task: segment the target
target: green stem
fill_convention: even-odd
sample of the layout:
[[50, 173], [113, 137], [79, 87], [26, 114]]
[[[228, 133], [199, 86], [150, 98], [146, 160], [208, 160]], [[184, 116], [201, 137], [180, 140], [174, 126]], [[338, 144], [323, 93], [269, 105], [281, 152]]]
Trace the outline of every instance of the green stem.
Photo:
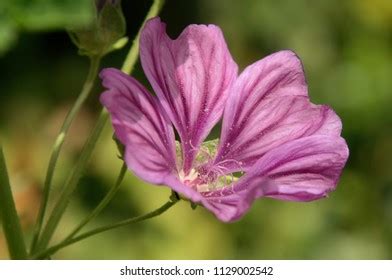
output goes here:
[[108, 192], [104, 198], [93, 211], [64, 239], [66, 240], [70, 240], [86, 225], [92, 220], [99, 215], [104, 208], [108, 205], [117, 192], [126, 173], [127, 169], [126, 165], [127, 164], [123, 163], [118, 177], [115, 184]]
[[[128, 53], [128, 54], [124, 62], [122, 69], [123, 72], [129, 74], [132, 72], [137, 60], [139, 52], [139, 42], [142, 29], [141, 27], [133, 41], [132, 47]], [[143, 22], [142, 27], [143, 27], [147, 20], [154, 17], [158, 15], [164, 4], [164, 0], [155, 0], [152, 5], [150, 9]]]
[[23, 234], [13, 198], [11, 188], [9, 181], [8, 174], [1, 144], [0, 145], [0, 215], [3, 228], [11, 260], [12, 259], [27, 259], [27, 254]]
[[67, 239], [60, 243], [43, 251], [36, 254], [31, 257], [33, 259], [40, 259], [45, 258], [53, 254], [59, 250], [65, 247], [75, 243], [92, 236], [106, 231], [125, 226], [139, 222], [145, 220], [158, 216], [165, 212], [178, 202], [178, 198], [167, 202], [159, 208], [155, 210], [144, 215], [124, 220], [120, 222], [111, 225], [100, 227], [96, 229], [87, 232], [76, 237], [71, 239]]
[[[99, 137], [109, 116], [105, 108], [102, 108], [101, 115], [96, 125], [96, 128], [87, 141], [89, 142], [89, 148], [83, 148], [79, 159], [67, 182], [71, 182], [72, 184], [66, 183], [66, 186], [61, 195], [43, 231], [42, 236], [39, 240], [36, 249], [32, 253], [46, 248], [69, 202], [71, 196], [81, 175], [84, 170]], [[131, 55], [139, 52], [138, 38], [140, 37], [140, 30], [137, 36], [122, 67], [122, 71], [128, 74], [133, 69], [138, 57], [138, 56]], [[164, 0], [155, 0], [148, 13], [144, 21], [145, 22], [150, 18], [158, 15], [163, 4]], [[68, 189], [68, 187], [73, 187], [72, 189]]]
[[102, 111], [96, 125], [83, 148], [79, 158], [73, 170], [73, 171], [67, 179], [57, 202], [55, 205], [53, 210], [43, 231], [40, 239], [37, 246], [37, 250], [41, 250], [45, 248], [48, 244], [56, 228], [70, 201], [72, 195], [79, 181], [90, 158], [94, 148], [108, 118], [108, 113], [106, 110], [102, 110]]
[[82, 89], [76, 101], [71, 109], [68, 113], [65, 119], [58, 135], [55, 141], [52, 151], [47, 170], [43, 191], [43, 197], [39, 211], [36, 224], [34, 230], [33, 238], [30, 250], [32, 251], [34, 250], [41, 232], [45, 214], [47, 207], [51, 188], [55, 170], [60, 153], [67, 134], [71, 125], [77, 114], [86, 100], [90, 93], [93, 87], [97, 74], [99, 67], [100, 61], [100, 57], [90, 57], [90, 63], [89, 72], [86, 79]]

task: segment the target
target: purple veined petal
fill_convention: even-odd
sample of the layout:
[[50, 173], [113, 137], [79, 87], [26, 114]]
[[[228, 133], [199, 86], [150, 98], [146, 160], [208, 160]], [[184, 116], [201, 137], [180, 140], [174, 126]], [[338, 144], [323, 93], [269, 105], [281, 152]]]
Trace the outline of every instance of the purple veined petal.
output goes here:
[[221, 220], [227, 222], [231, 222], [240, 219], [249, 209], [255, 199], [262, 197], [269, 197], [277, 199], [295, 201], [309, 201], [319, 199], [324, 197], [331, 191], [335, 189], [342, 170], [348, 157], [348, 148], [343, 138], [339, 137], [331, 137], [320, 135], [306, 137], [289, 142], [272, 150], [267, 153], [238, 181], [232, 185], [215, 191], [202, 193], [205, 199], [201, 201], [204, 206], [211, 211]]
[[160, 100], [164, 109], [180, 135], [182, 144], [184, 168], [185, 172], [189, 171], [195, 156], [202, 142], [212, 128], [221, 118], [228, 91], [237, 75], [237, 66], [231, 57], [220, 28], [213, 25], [189, 25], [176, 40], [172, 40], [166, 33], [166, 25], [157, 17], [147, 22], [141, 34], [140, 46], [141, 62], [146, 75]]
[[295, 54], [290, 51], [281, 51], [263, 59], [246, 68], [236, 81], [231, 90], [225, 108], [221, 138], [215, 163], [225, 167], [228, 172], [248, 169], [267, 151], [284, 143], [298, 138], [315, 134], [340, 135], [341, 129], [341, 122], [338, 116], [327, 106], [318, 106], [310, 103], [307, 94], [307, 89], [301, 63]]
[[223, 129], [221, 141], [219, 145], [218, 152], [215, 162], [229, 172], [238, 171], [246, 171], [261, 157], [268, 151], [285, 143], [299, 138], [314, 135], [318, 135], [339, 136], [341, 131], [341, 123], [340, 119], [330, 107], [323, 105], [314, 105], [305, 97], [276, 97], [265, 102], [258, 107], [258, 111], [249, 114], [248, 118], [242, 120], [234, 121], [232, 130], [227, 130]]
[[128, 167], [138, 176], [151, 183], [157, 184], [161, 184], [166, 176], [176, 173], [175, 148], [174, 132], [170, 123], [163, 115], [156, 98], [149, 93], [141, 84], [131, 77], [116, 69], [103, 69], [99, 76], [103, 79], [103, 86], [108, 89], [101, 96], [100, 100], [110, 113], [116, 137], [125, 145], [125, 161]]
[[347, 145], [344, 139], [338, 136], [315, 135], [291, 141], [271, 150], [258, 160], [248, 173], [239, 180], [244, 185], [238, 185], [233, 191], [240, 191], [243, 187], [260, 178], [267, 178], [271, 181], [257, 193], [257, 197], [268, 197], [285, 200], [298, 201], [309, 201], [325, 197], [331, 191], [335, 189], [343, 168], [347, 160], [349, 152]]
[[204, 197], [202, 204], [209, 210], [214, 213], [217, 218], [224, 222], [233, 222], [240, 219], [250, 208], [254, 200], [258, 198], [258, 194], [262, 192], [263, 189], [267, 188], [271, 181], [267, 178], [259, 177], [254, 177], [253, 180], [249, 180], [247, 181], [241, 180], [231, 186], [226, 187], [212, 192], [202, 193]]
[[229, 186], [213, 191], [200, 193], [179, 181], [177, 177], [171, 176], [167, 177], [164, 183], [194, 202], [200, 203], [207, 209], [214, 213], [217, 218], [225, 222], [232, 222], [238, 220], [248, 211], [255, 199], [262, 197], [269, 197], [282, 200], [301, 201], [309, 201], [325, 197], [329, 192], [335, 189], [342, 170], [348, 157], [348, 148], [343, 138], [337, 136], [315, 135], [291, 141], [271, 150], [262, 157], [241, 179]]

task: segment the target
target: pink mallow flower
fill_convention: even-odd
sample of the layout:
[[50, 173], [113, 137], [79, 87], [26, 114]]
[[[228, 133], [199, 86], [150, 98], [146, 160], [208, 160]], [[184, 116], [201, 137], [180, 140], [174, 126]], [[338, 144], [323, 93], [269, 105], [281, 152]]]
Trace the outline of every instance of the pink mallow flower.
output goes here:
[[[279, 51], [247, 67], [241, 74], [237, 76], [237, 66], [230, 54], [220, 28], [213, 25], [189, 25], [176, 40], [169, 39], [165, 26], [158, 17], [148, 21], [142, 31], [140, 42], [140, 52], [142, 67], [157, 96], [152, 94], [135, 79], [115, 69], [104, 69], [100, 74], [106, 89], [100, 100], [110, 113], [116, 137], [125, 145], [124, 159], [129, 169], [142, 179], [153, 184], [168, 186], [184, 198], [203, 206], [215, 214], [218, 219], [228, 222], [241, 218], [248, 210], [255, 199], [265, 197], [293, 201], [309, 201], [322, 198], [335, 188], [348, 156], [348, 148], [344, 139], [340, 136], [342, 125], [338, 116], [329, 106], [312, 104], [309, 100], [306, 81], [300, 59], [291, 51]], [[205, 141], [211, 130], [222, 119], [221, 139]], [[173, 127], [177, 131], [180, 141], [176, 141]]]

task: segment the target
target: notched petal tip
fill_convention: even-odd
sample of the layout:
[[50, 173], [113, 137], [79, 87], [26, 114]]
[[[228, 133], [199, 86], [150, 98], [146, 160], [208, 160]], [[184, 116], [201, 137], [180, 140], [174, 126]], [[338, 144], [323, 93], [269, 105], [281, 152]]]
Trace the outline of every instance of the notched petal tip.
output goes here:
[[221, 118], [228, 92], [237, 75], [237, 66], [231, 57], [220, 28], [214, 25], [188, 25], [177, 38], [173, 40], [166, 33], [165, 25], [158, 17], [147, 22], [141, 34], [140, 46], [141, 62], [146, 75], [159, 99], [165, 112], [175, 127], [181, 139], [182, 149], [184, 156], [184, 170], [188, 172], [201, 144], [212, 128]]
[[164, 21], [162, 21], [160, 17], [155, 17], [148, 20], [143, 27], [142, 32], [141, 38], [146, 39], [153, 34], [159, 35], [163, 35], [168, 38], [172, 41], [175, 41], [185, 36], [189, 35], [193, 35], [194, 32], [201, 32], [199, 31], [209, 32], [213, 31], [221, 37], [223, 38], [223, 33], [220, 27], [216, 25], [212, 24], [191, 24], [184, 28], [184, 29], [176, 38], [172, 38], [168, 35], [166, 31], [167, 25]]
[[141, 39], [141, 46], [145, 44], [144, 40], [149, 40], [150, 37], [155, 37], [153, 36], [164, 34], [166, 31], [166, 23], [161, 20], [160, 17], [154, 17], [148, 20], [147, 20], [143, 28], [142, 29], [141, 36], [140, 41]]

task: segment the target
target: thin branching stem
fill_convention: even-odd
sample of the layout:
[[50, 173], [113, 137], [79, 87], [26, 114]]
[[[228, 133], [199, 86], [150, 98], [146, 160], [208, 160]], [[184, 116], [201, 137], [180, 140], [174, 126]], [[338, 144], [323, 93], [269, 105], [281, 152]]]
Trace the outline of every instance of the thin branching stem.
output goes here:
[[[43, 250], [47, 247], [69, 203], [71, 196], [73, 193], [81, 176], [82, 175], [91, 156], [98, 139], [102, 132], [105, 124], [109, 116], [107, 109], [103, 108], [94, 130], [88, 139], [86, 144], [83, 149], [73, 171], [68, 178], [63, 189], [61, 196], [55, 205], [46, 225], [43, 229], [41, 235], [36, 242], [37, 244], [31, 252], [34, 256], [34, 252]], [[140, 31], [139, 31], [127, 56], [122, 68], [122, 71], [128, 74], [132, 71], [137, 61], [139, 49], [139, 43]], [[148, 19], [158, 15], [164, 2], [163, 0], [155, 0], [144, 20], [143, 25]]]
[[47, 249], [37, 253], [32, 256], [31, 259], [43, 259], [55, 253], [59, 250], [63, 248], [85, 239], [94, 235], [104, 232], [117, 228], [125, 226], [139, 222], [159, 216], [165, 212], [178, 202], [178, 199], [172, 199], [157, 209], [144, 215], [127, 219], [111, 225], [100, 227], [85, 233], [73, 238], [64, 240], [58, 244], [51, 247]]
[[41, 232], [46, 211], [48, 203], [54, 175], [60, 153], [66, 137], [69, 130], [73, 121], [77, 115], [81, 108], [84, 103], [88, 97], [93, 87], [97, 74], [99, 67], [100, 61], [100, 57], [91, 57], [89, 71], [86, 79], [81, 91], [74, 104], [68, 113], [65, 119], [58, 135], [53, 146], [51, 155], [48, 166], [43, 189], [43, 196], [40, 207], [38, 215], [36, 224], [34, 230], [30, 251], [34, 250], [37, 244], [38, 239]]

